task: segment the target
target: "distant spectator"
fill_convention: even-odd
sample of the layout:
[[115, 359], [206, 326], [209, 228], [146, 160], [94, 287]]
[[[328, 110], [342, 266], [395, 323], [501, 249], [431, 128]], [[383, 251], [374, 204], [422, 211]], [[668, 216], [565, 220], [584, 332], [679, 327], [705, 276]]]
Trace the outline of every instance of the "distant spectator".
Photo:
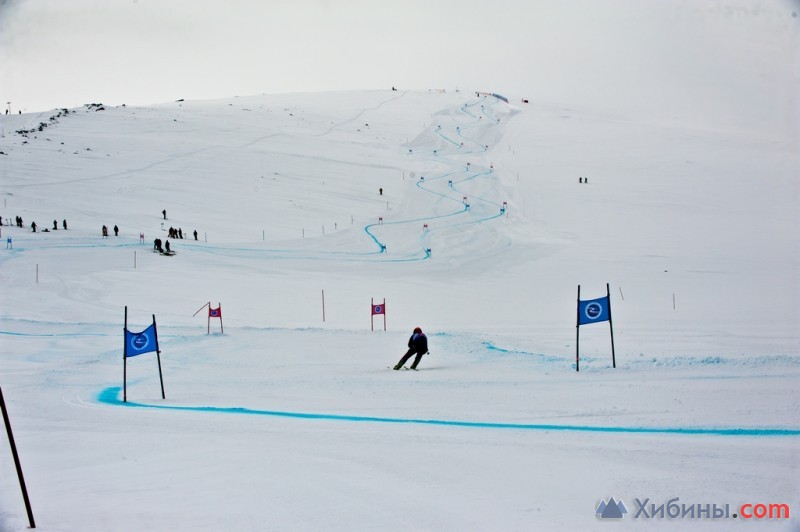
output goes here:
[[163, 219], [166, 220], [167, 218], [167, 214], [165, 208], [163, 211], [162, 209]]
[[193, 233], [194, 236], [194, 240], [197, 241], [198, 239], [198, 234], [196, 230], [195, 229]]
[[35, 233], [37, 230], [37, 226], [35, 222], [32, 222], [31, 227], [33, 232]]
[[58, 225], [57, 220], [54, 220], [53, 223], [53, 230], [57, 230], [58, 229]]
[[65, 218], [62, 222], [63, 228], [65, 230], [67, 230], [67, 222]]
[[113, 229], [116, 237], [117, 235], [118, 237], [119, 229], [117, 225], [116, 224]]

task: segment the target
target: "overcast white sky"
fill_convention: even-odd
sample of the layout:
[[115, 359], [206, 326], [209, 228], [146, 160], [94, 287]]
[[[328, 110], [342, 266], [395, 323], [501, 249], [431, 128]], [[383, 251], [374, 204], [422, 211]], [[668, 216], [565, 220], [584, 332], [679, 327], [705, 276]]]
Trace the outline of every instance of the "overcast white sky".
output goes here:
[[[207, 99], [266, 93], [399, 88], [420, 89], [436, 88], [495, 91], [511, 96], [610, 108], [659, 109], [679, 120], [701, 112], [727, 124], [753, 121], [740, 115], [743, 108], [760, 106], [759, 114], [786, 126], [785, 105], [798, 91], [799, 51], [800, 0], [495, 0], [405, 0], [392, 2], [360, 0], [0, 0], [0, 102], [13, 110], [36, 111], [95, 102], [138, 105], [184, 99]], [[773, 110], [765, 101], [780, 101]]]

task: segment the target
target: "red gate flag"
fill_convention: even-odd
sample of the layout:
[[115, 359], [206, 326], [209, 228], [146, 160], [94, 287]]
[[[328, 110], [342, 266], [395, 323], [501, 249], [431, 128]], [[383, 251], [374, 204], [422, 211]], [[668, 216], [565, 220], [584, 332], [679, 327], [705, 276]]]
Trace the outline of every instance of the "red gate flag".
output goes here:
[[374, 315], [382, 315], [384, 320], [384, 330], [386, 330], [386, 300], [384, 299], [382, 303], [375, 304], [373, 299], [371, 299], [371, 330], [374, 330]]
[[209, 317], [220, 318], [221, 318], [221, 305], [219, 308], [213, 309], [209, 307]]

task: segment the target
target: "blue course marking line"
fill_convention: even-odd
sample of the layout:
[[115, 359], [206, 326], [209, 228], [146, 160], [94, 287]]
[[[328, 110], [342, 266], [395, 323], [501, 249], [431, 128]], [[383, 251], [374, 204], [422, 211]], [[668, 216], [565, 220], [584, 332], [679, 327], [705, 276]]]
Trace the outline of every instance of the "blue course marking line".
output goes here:
[[456, 185], [469, 181], [481, 176], [493, 175], [493, 170], [489, 169], [475, 174], [463, 179], [454, 182], [451, 188], [455, 191], [463, 195], [466, 195], [472, 198], [497, 207], [501, 207], [503, 206], [499, 203], [474, 194], [469, 194], [468, 192], [460, 190]]
[[461, 147], [460, 143], [459, 143], [448, 137], [442, 133], [441, 134], [440, 128], [437, 128], [436, 132], [440, 137], [446, 141], [451, 143], [460, 149]]
[[[184, 250], [229, 256], [233, 253], [246, 253], [256, 255], [269, 255], [271, 259], [293, 259], [302, 258], [308, 260], [344, 260], [354, 262], [367, 262], [386, 252], [384, 245], [371, 230], [378, 225], [396, 225], [435, 220], [463, 214], [468, 209], [464, 206], [456, 211], [442, 215], [437, 215], [397, 221], [388, 221], [383, 224], [369, 224], [362, 228], [378, 248], [376, 252], [316, 251], [274, 248], [232, 247], [183, 243]], [[50, 250], [58, 248], [68, 249], [79, 248], [124, 248], [149, 249], [146, 245], [136, 242], [114, 242], [105, 240], [95, 243], [51, 244], [29, 248], [23, 246], [21, 250], [46, 249]], [[458, 110], [474, 120], [473, 124], [457, 128], [458, 136], [479, 146], [481, 151], [487, 151], [484, 145], [463, 135], [462, 129], [479, 126], [479, 117], [470, 112], [470, 108], [486, 103], [486, 97], [482, 96], [471, 103], [464, 103]], [[390, 259], [381, 262], [410, 262], [430, 259], [431, 255], [425, 247], [420, 256], [416, 255], [402, 259]], [[420, 189], [456, 203], [462, 203], [458, 199], [426, 188], [422, 182], [417, 182], [416, 186]], [[440, 125], [435, 131], [438, 136], [460, 149], [464, 146], [460, 143], [445, 135]], [[456, 224], [461, 225], [484, 222], [502, 216], [502, 210], [499, 214]], [[492, 175], [492, 170], [476, 173], [455, 183], [460, 183], [486, 175]], [[458, 172], [454, 170], [439, 175], [430, 179], [430, 181], [444, 178]], [[498, 206], [496, 202], [477, 196], [472, 196], [475, 200]], [[482, 114], [486, 115], [484, 105], [481, 106]], [[453, 186], [455, 192], [462, 193], [457, 187]], [[468, 151], [461, 154], [473, 153]]]
[[[382, 223], [371, 223], [364, 227], [364, 231], [381, 249], [381, 254], [383, 251], [383, 243], [375, 236], [371, 230], [373, 227], [397, 225], [416, 223], [451, 217], [466, 212], [466, 206], [462, 204], [460, 209], [450, 213], [442, 215], [426, 216], [417, 218], [392, 221], [386, 221]], [[414, 186], [424, 191], [441, 197], [447, 200], [461, 204], [461, 201], [441, 193], [433, 191], [423, 186], [424, 182], [418, 180]], [[392, 262], [403, 262], [430, 259], [430, 254], [425, 249], [425, 256], [421, 258], [398, 259]], [[458, 172], [456, 171], [450, 171], [431, 178], [427, 181], [439, 180]]]
[[26, 333], [6, 331], [0, 331], [0, 335], [18, 336], [27, 337], [89, 337], [114, 336], [110, 334], [98, 333], [49, 333], [45, 334], [37, 333]]
[[772, 428], [725, 428], [641, 427], [535, 424], [478, 422], [426, 419], [373, 417], [367, 416], [324, 414], [249, 409], [242, 407], [179, 406], [124, 402], [119, 399], [121, 387], [109, 387], [100, 392], [97, 397], [100, 403], [118, 406], [194, 412], [205, 412], [225, 414], [241, 414], [315, 420], [401, 424], [430, 425], [472, 428], [497, 429], [614, 433], [660, 434], [731, 436], [800, 436], [800, 429]]
[[[440, 197], [446, 200], [461, 204], [461, 208], [448, 214], [395, 221], [378, 224], [373, 223], [363, 227], [366, 234], [384, 251], [383, 244], [370, 229], [379, 225], [394, 225], [436, 220], [463, 214], [468, 210], [461, 200], [433, 190], [424, 185], [428, 183], [462, 172], [458, 170], [452, 170], [423, 181], [421, 180], [416, 183], [417, 188]], [[487, 148], [476, 141], [464, 136], [462, 130], [469, 127], [474, 127], [478, 125], [478, 117], [469, 112], [468, 108], [485, 102], [485, 96], [472, 103], [462, 105], [459, 110], [476, 121], [473, 125], [456, 128], [459, 136], [464, 139], [479, 145], [480, 149], [485, 152]], [[484, 176], [491, 176], [493, 172], [492, 168], [474, 173], [465, 178], [458, 180], [451, 184], [450, 189], [459, 194], [467, 195], [455, 185]], [[454, 227], [485, 222], [503, 216], [506, 211], [501, 208], [498, 213], [481, 218], [450, 225], [449, 227]], [[442, 133], [442, 126], [437, 126], [434, 132], [443, 139], [461, 148], [461, 145]], [[481, 196], [473, 195], [473, 199], [491, 205], [502, 207], [499, 203], [485, 198]], [[425, 247], [425, 256], [421, 258], [400, 259], [401, 262], [430, 259], [431, 253]], [[424, 241], [427, 235], [422, 235], [420, 242]], [[481, 109], [486, 114], [482, 104]], [[462, 152], [463, 155], [471, 152]], [[469, 169], [463, 170], [469, 173]]]

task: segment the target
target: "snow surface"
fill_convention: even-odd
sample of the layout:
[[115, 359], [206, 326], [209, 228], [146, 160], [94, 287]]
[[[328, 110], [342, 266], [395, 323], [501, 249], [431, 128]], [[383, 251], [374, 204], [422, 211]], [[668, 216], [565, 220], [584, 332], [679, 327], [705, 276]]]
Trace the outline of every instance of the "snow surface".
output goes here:
[[[800, 341], [798, 311], [798, 132], [684, 126], [532, 99], [529, 105], [468, 92], [386, 91], [256, 96], [140, 107], [84, 108], [2, 118], [2, 238], [14, 246], [0, 253], [0, 374], [38, 528], [49, 531], [232, 530], [584, 530], [653, 527], [657, 520], [600, 521], [593, 512], [612, 495], [635, 514], [635, 498], [659, 505], [679, 496], [682, 504], [790, 503], [792, 519], [746, 523], [755, 530], [798, 529], [800, 510]], [[155, 354], [127, 359], [127, 404], [122, 404], [122, 330], [125, 305], [131, 331], [144, 330], [156, 315], [166, 396], [162, 401]], [[0, 445], [0, 530], [24, 530], [28, 524], [8, 446]], [[617, 368], [612, 368], [608, 323], [580, 327], [581, 372], [575, 372], [576, 300], [604, 296], [610, 283]], [[391, 371], [415, 325], [427, 332], [431, 351], [416, 371]], [[183, 229], [184, 240], [170, 239], [176, 256], [153, 254], [151, 243], [171, 226]], [[670, 525], [723, 531], [742, 521], [695, 519]], [[223, 306], [224, 332], [200, 310], [206, 304]], [[378, 315], [371, 332], [370, 303], [386, 301], [386, 332]], [[120, 227], [119, 237], [100, 238], [103, 225]], [[26, 228], [4, 226], [19, 214]]]

